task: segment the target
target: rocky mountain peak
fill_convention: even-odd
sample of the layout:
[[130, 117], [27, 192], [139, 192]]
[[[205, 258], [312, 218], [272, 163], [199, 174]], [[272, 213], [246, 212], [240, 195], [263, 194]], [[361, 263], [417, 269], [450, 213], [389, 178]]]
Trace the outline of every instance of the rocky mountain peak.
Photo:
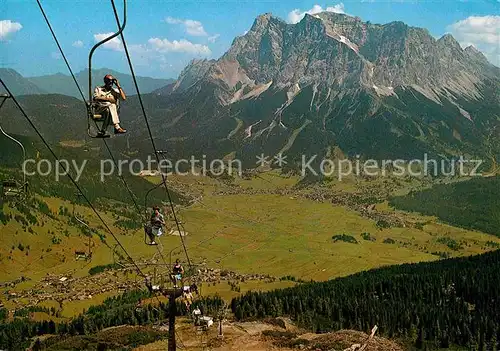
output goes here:
[[485, 63], [488, 63], [488, 61], [484, 54], [482, 53], [478, 50], [472, 45], [471, 45], [467, 47], [466, 47], [464, 51], [468, 56], [474, 59], [481, 61]]
[[180, 74], [178, 79], [171, 91], [183, 91], [187, 89], [195, 84], [203, 78], [207, 73], [210, 68], [215, 62], [215, 60], [199, 59], [193, 59], [183, 70]]
[[307, 86], [338, 91], [349, 89], [362, 89], [384, 95], [391, 95], [398, 86], [414, 87], [430, 99], [440, 103], [439, 95], [446, 90], [476, 98], [480, 96], [477, 84], [483, 77], [495, 75], [491, 68], [485, 69], [485, 57], [469, 49], [466, 53], [449, 33], [437, 40], [426, 29], [411, 27], [400, 21], [383, 24], [373, 24], [348, 15], [328, 12], [324, 12], [312, 15], [306, 14], [298, 24], [289, 24], [269, 13], [258, 16], [249, 32], [236, 38], [229, 49], [218, 61], [195, 61], [180, 76], [178, 87], [187, 88], [202, 75], [221, 88], [219, 100], [228, 103], [235, 102], [255, 89], [270, 85], [277, 90], [292, 89], [291, 95]]
[[448, 33], [439, 38], [437, 42], [441, 44], [449, 47], [454, 49], [458, 51], [462, 51], [462, 49], [460, 45], [456, 40], [451, 34]]
[[256, 18], [252, 27], [252, 30], [255, 26], [255, 28], [264, 27], [268, 24], [270, 19], [273, 17], [272, 14], [273, 13], [266, 13], [261, 15], [260, 15]]

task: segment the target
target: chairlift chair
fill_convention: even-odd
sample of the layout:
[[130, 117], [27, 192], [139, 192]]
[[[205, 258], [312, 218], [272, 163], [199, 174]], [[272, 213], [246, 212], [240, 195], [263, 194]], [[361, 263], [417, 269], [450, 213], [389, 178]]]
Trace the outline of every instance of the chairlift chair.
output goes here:
[[[2, 194], [4, 199], [21, 198], [27, 194], [28, 188], [28, 183], [26, 180], [26, 174], [27, 173], [23, 172], [23, 182], [22, 184], [17, 181], [13, 179], [7, 179], [2, 182]], [[22, 150], [23, 154], [23, 165], [26, 160], [26, 152], [24, 147], [22, 143], [18, 140], [4, 131], [0, 125], [0, 132], [6, 137], [20, 146]], [[0, 98], [2, 98], [0, 105], [0, 109], [2, 108], [6, 100], [12, 96], [5, 94], [0, 94]]]
[[151, 246], [155, 246], [159, 244], [157, 242], [150, 239], [153, 238], [154, 238], [154, 233], [153, 235], [151, 224], [149, 223], [145, 223], [144, 226], [144, 242], [145, 244]]
[[[106, 132], [110, 124], [111, 117], [109, 111], [105, 107], [99, 106], [96, 102], [92, 102], [87, 105], [88, 107], [88, 135], [92, 138], [109, 138], [110, 136]], [[95, 125], [98, 130], [97, 134], [92, 134], [91, 129], [91, 125], [90, 121], [93, 121]]]
[[[109, 111], [105, 108], [103, 109], [97, 102], [93, 101], [92, 86], [92, 57], [95, 50], [100, 46], [116, 37], [122, 33], [126, 24], [126, 2], [124, 2], [124, 16], [123, 23], [119, 26], [118, 31], [100, 41], [94, 45], [90, 51], [88, 61], [89, 66], [88, 73], [89, 74], [88, 81], [88, 91], [89, 95], [86, 103], [87, 107], [88, 125], [88, 135], [92, 138], [108, 138], [111, 136], [105, 132], [109, 125], [111, 117]], [[98, 133], [94, 135], [91, 131], [91, 120], [95, 123]], [[102, 123], [100, 127], [99, 127], [98, 123]]]
[[147, 191], [144, 197], [145, 220], [144, 226], [144, 243], [147, 245], [152, 246], [159, 245], [155, 242], [153, 245], [153, 240], [150, 239], [154, 237], [154, 236], [152, 232], [152, 228], [151, 224], [149, 220], [149, 213], [147, 209], [148, 197], [151, 192], [156, 189], [160, 187], [163, 183], [159, 183]]
[[204, 328], [208, 328], [213, 325], [213, 318], [208, 316], [201, 316], [199, 319], [199, 321], [200, 325]]
[[[75, 251], [75, 256], [76, 260], [78, 260], [83, 259], [87, 261], [92, 259], [92, 249], [91, 249], [93, 241], [92, 238], [92, 234], [90, 233], [88, 237], [88, 254], [84, 251]], [[75, 212], [75, 203], [73, 202], [72, 212], [73, 216], [73, 217], [77, 222], [86, 227], [89, 231], [91, 230], [88, 224], [77, 216]], [[83, 195], [80, 193], [76, 193], [77, 198], [78, 198]]]
[[19, 197], [23, 194], [24, 188], [24, 186], [20, 185], [17, 181], [13, 180], [6, 180], [2, 182], [2, 189], [3, 197], [6, 198]]

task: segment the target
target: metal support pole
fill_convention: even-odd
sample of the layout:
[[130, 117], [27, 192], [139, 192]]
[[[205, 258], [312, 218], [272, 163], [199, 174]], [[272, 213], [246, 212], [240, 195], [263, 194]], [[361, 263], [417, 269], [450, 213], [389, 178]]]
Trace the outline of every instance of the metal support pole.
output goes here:
[[168, 351], [176, 351], [175, 329], [176, 309], [175, 298], [176, 300], [175, 294], [171, 293], [170, 295], [169, 293], [169, 326], [168, 347]]

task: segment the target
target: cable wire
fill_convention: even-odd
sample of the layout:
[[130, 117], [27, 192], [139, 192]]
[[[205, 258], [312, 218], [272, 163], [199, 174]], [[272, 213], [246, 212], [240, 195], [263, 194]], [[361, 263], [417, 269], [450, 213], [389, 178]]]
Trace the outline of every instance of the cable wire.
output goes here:
[[39, 0], [36, 0], [40, 9], [41, 12], [49, 28], [63, 58], [67, 66], [76, 85], [78, 89], [84, 103], [85, 103], [85, 96], [78, 83], [76, 77], [73, 72], [63, 51], [51, 26]]
[[[81, 95], [86, 108], [87, 110], [87, 104], [82, 90], [74, 74], [61, 46], [46, 14], [39, 0], [37, 0], [38, 5], [43, 16], [58, 47], [61, 54], [65, 61], [67, 67], [73, 79], [75, 84]], [[124, 177], [120, 173], [119, 177], [122, 181], [140, 217], [142, 212], [138, 204], [134, 195]], [[108, 144], [104, 138], [103, 140], [104, 144], [114, 164], [115, 168], [118, 168], [117, 162]], [[157, 245], [156, 248], [165, 265], [167, 265], [166, 259]], [[125, 26], [126, 22], [126, 16], [122, 27], [119, 25], [120, 30]], [[126, 15], [126, 6], [124, 12]], [[127, 2], [124, 2], [125, 7]], [[91, 68], [89, 66], [89, 73]], [[91, 75], [91, 73], [88, 74]]]
[[[46, 14], [41, 4], [40, 0], [37, 0], [38, 5], [47, 25], [48, 26], [53, 38], [56, 43], [61, 54], [71, 75], [76, 86], [79, 91], [83, 101], [87, 109], [87, 104], [82, 90], [71, 67], [61, 46]], [[128, 192], [139, 214], [141, 211], [136, 201], [135, 197], [127, 183], [122, 175], [119, 176]], [[110, 156], [116, 168], [118, 168], [117, 162], [110, 149], [105, 139], [102, 139]]]

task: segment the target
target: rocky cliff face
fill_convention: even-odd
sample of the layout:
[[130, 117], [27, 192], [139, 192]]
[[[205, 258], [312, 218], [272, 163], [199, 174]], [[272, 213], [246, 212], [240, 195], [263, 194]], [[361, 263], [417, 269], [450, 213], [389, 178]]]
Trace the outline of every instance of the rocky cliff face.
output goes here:
[[[236, 87], [250, 89], [262, 84], [273, 83], [273, 88], [284, 89], [296, 86], [317, 86], [345, 88], [362, 87], [380, 94], [389, 94], [396, 88], [402, 86], [412, 86], [431, 99], [439, 100], [439, 95], [447, 95], [447, 91], [473, 98], [481, 98], [481, 84], [489, 78], [498, 79], [499, 69], [489, 64], [482, 54], [471, 47], [463, 50], [450, 34], [436, 40], [424, 29], [410, 27], [401, 22], [394, 22], [384, 25], [365, 23], [358, 18], [326, 12], [314, 16], [306, 15], [302, 21], [293, 25], [267, 14], [259, 16], [248, 33], [235, 39], [229, 51], [218, 60], [194, 62], [180, 75], [179, 86], [189, 85], [194, 76], [216, 81], [230, 93], [234, 93]], [[225, 102], [236, 101], [224, 97]]]

